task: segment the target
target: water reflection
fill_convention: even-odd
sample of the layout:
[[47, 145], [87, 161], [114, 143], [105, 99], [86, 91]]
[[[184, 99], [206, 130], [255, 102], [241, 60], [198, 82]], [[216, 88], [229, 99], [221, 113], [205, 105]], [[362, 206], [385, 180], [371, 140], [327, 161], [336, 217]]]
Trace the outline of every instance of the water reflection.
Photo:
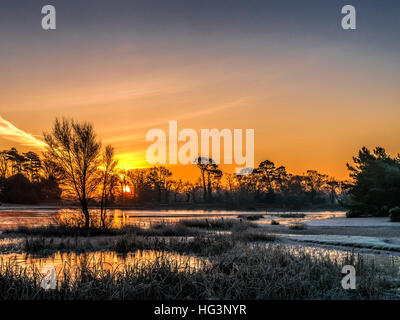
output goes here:
[[[109, 211], [109, 219], [115, 227], [120, 227], [126, 225], [136, 225], [143, 228], [146, 228], [153, 224], [161, 222], [168, 223], [174, 223], [180, 220], [189, 219], [219, 219], [223, 218], [230, 219], [235, 219], [241, 215], [258, 215], [263, 216], [261, 220], [254, 221], [255, 223], [266, 224], [270, 224], [272, 219], [277, 221], [281, 224], [287, 224], [295, 222], [302, 222], [312, 220], [344, 216], [344, 212], [340, 211], [332, 212], [328, 211], [324, 212], [301, 212], [297, 213], [289, 212], [254, 212], [232, 211], [184, 210], [128, 210], [114, 209]], [[54, 218], [67, 218], [75, 216], [79, 217], [81, 212], [77, 209], [42, 209], [38, 208], [30, 209], [0, 209], [0, 230], [8, 229], [23, 226], [41, 226], [55, 223]], [[93, 217], [97, 217], [96, 210], [92, 210]]]
[[67, 273], [69, 277], [79, 274], [83, 267], [87, 267], [89, 270], [96, 271], [97, 276], [107, 272], [111, 273], [122, 272], [127, 270], [131, 273], [139, 272], [147, 266], [157, 264], [167, 264], [174, 270], [181, 272], [192, 272], [198, 270], [208, 264], [208, 260], [196, 258], [197, 257], [159, 251], [149, 250], [138, 250], [138, 251], [124, 255], [109, 251], [103, 252], [81, 253], [63, 253], [59, 252], [47, 257], [38, 257], [33, 255], [23, 254], [6, 254], [0, 255], [0, 269], [14, 268], [30, 275], [41, 273], [45, 275], [43, 271], [48, 269], [54, 267], [57, 280], [62, 280]]
[[257, 221], [260, 224], [271, 224], [271, 221], [274, 220], [278, 222], [282, 225], [287, 225], [295, 223], [300, 223], [313, 220], [318, 220], [334, 218], [341, 217], [345, 217], [345, 212], [341, 211], [321, 211], [319, 212], [269, 212], [265, 214], [265, 218]]

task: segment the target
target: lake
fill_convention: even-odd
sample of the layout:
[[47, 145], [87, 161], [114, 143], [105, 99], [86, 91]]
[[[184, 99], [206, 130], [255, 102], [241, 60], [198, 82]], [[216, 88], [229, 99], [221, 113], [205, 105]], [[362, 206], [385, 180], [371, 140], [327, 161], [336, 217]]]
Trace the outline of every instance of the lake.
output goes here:
[[[113, 218], [117, 225], [136, 225], [145, 227], [152, 223], [162, 222], [171, 223], [184, 219], [205, 219], [236, 218], [241, 215], [262, 215], [263, 219], [258, 220], [257, 223], [265, 223], [269, 224], [272, 220], [276, 220], [283, 224], [331, 218], [344, 217], [345, 211], [329, 211], [307, 212], [284, 212], [270, 211], [266, 212], [244, 211], [190, 210], [129, 210], [113, 209], [108, 212]], [[41, 226], [53, 223], [56, 216], [64, 215], [67, 216], [81, 212], [77, 209], [42, 208], [38, 207], [0, 207], [0, 230], [11, 229], [20, 226]]]

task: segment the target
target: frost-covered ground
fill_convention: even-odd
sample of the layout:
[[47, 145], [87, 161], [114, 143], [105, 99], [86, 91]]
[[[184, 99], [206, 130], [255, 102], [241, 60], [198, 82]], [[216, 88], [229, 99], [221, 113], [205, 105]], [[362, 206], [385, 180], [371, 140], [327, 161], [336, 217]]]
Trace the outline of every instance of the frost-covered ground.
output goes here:
[[388, 217], [380, 218], [346, 218], [341, 217], [337, 218], [332, 218], [317, 220], [310, 220], [303, 223], [308, 226], [321, 227], [388, 227], [399, 228], [399, 237], [400, 235], [400, 223], [389, 222], [391, 221]]
[[300, 224], [304, 225], [304, 229], [299, 231], [286, 230], [281, 235], [278, 229], [276, 233], [280, 238], [301, 243], [309, 243], [333, 246], [347, 247], [400, 252], [400, 223], [390, 222], [390, 218], [360, 218], [330, 217], [325, 219], [316, 219], [304, 221]]
[[350, 247], [359, 248], [364, 248], [378, 250], [382, 250], [395, 251], [400, 252], [400, 238], [381, 238], [377, 237], [357, 236], [329, 235], [303, 235], [283, 234], [278, 236], [282, 237], [280, 238], [296, 241], [319, 244], [324, 244], [329, 245]]

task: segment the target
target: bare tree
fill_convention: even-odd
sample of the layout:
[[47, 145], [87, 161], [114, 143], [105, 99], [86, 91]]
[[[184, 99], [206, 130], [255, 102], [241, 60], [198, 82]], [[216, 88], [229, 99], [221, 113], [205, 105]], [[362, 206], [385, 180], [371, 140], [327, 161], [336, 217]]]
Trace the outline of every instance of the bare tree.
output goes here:
[[102, 156], [102, 165], [103, 169], [102, 176], [101, 195], [100, 208], [100, 216], [103, 229], [106, 227], [106, 222], [107, 208], [108, 202], [117, 183], [118, 178], [116, 172], [116, 168], [118, 164], [118, 160], [115, 160], [114, 155], [114, 148], [109, 144], [105, 149], [105, 150]]
[[170, 188], [170, 179], [168, 179], [172, 176], [172, 172], [170, 171], [166, 168], [162, 166], [159, 167], [154, 167], [150, 168], [148, 179], [150, 180], [154, 187], [156, 191], [157, 195], [157, 200], [160, 204], [162, 201], [162, 194], [165, 193], [165, 199], [168, 204], [168, 200]]
[[88, 207], [88, 202], [94, 193], [98, 185], [99, 179], [99, 165], [100, 161], [99, 156], [102, 144], [98, 141], [92, 125], [86, 122], [82, 123], [78, 123], [73, 120], [68, 120], [64, 118], [62, 120], [56, 119], [52, 131], [44, 133], [44, 138], [47, 145], [47, 149], [44, 153], [46, 160], [52, 163], [61, 173], [61, 182], [72, 195], [79, 201], [85, 221], [85, 227], [89, 229], [90, 223], [90, 217]]
[[171, 189], [173, 190], [174, 194], [174, 202], [177, 203], [177, 196], [183, 193], [184, 188], [184, 184], [182, 180], [183, 179], [178, 179], [180, 180], [171, 180]]

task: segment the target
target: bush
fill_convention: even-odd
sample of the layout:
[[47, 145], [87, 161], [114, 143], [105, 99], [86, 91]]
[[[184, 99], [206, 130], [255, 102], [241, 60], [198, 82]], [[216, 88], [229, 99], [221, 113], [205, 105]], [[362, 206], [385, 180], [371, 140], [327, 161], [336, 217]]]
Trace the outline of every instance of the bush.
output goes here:
[[400, 222], [400, 207], [396, 206], [397, 207], [392, 208], [389, 210], [390, 220], [393, 222]]

